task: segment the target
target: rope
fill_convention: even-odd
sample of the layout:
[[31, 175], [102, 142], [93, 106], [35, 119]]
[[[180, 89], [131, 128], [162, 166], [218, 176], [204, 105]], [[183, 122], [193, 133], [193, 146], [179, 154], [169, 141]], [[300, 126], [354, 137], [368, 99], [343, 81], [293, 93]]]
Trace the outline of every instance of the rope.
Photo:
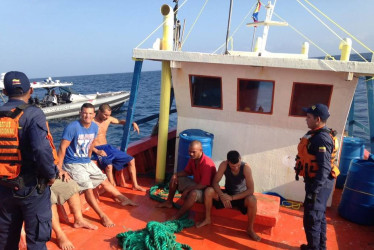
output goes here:
[[365, 78], [364, 82], [368, 82], [369, 81], [374, 80], [374, 77], [370, 77], [372, 78], [366, 79]]
[[[236, 28], [230, 37], [232, 40], [233, 38], [233, 37], [244, 22], [247, 18], [252, 12], [254, 8], [254, 6], [258, 3], [254, 3], [256, 4], [253, 4], [246, 16], [244, 17], [242, 21]], [[214, 54], [219, 50], [225, 46], [225, 43], [224, 43], [214, 51], [210, 54]]]
[[372, 53], [374, 53], [374, 51], [372, 50], [358, 39], [357, 38], [342, 27], [330, 18], [317, 8], [307, 0], [303, 0], [306, 2], [312, 7], [316, 10], [327, 19], [339, 28], [345, 33], [351, 37], [357, 42], [365, 48], [369, 50]]
[[195, 25], [202, 13], [202, 12], [204, 9], [208, 1], [209, 0], [206, 0], [197, 17], [196, 18], [189, 31], [181, 45], [182, 48], [185, 42], [188, 38], [191, 32]]
[[[166, 198], [168, 197], [169, 189], [168, 190], [169, 185], [168, 183], [166, 184], [161, 184], [153, 186], [150, 189], [150, 198], [157, 201], [161, 202], [165, 202]], [[173, 206], [178, 209], [180, 208], [180, 205], [173, 202]], [[177, 190], [176, 193], [174, 197], [181, 197], [181, 195]]]
[[355, 192], [367, 195], [374, 197], [374, 194], [368, 193], [363, 191], [350, 188], [348, 186], [344, 185], [344, 188]]
[[[341, 37], [326, 24], [318, 17], [308, 8], [303, 4], [299, 1], [301, 0], [295, 0], [302, 6], [313, 16], [320, 22], [332, 33], [336, 36], [342, 41], [343, 41], [343, 38]], [[367, 60], [358, 52], [352, 47], [352, 50], [357, 54], [365, 61], [367, 62]], [[327, 16], [322, 13], [322, 12], [317, 9], [320, 13], [321, 14], [328, 18]], [[308, 0], [304, 0], [306, 1]]]
[[[333, 60], [335, 60], [335, 58], [327, 52], [320, 47], [309, 38], [302, 33], [293, 26], [289, 24], [289, 28], [290, 27], [296, 32], [310, 43], [313, 45], [327, 56], [325, 57]], [[281, 17], [275, 12], [274, 11], [274, 15], [278, 17], [281, 21], [286, 22], [286, 20]]]
[[130, 249], [133, 250], [141, 250], [145, 249], [150, 250], [166, 250], [173, 249], [177, 250], [184, 249], [192, 249], [190, 246], [176, 242], [176, 236], [173, 234], [181, 231], [185, 228], [190, 227], [194, 225], [194, 221], [187, 218], [183, 219], [168, 221], [162, 223], [154, 221], [148, 222], [145, 228], [140, 230], [134, 231], [129, 231], [119, 234], [115, 237], [118, 239], [119, 245], [121, 245], [124, 250]]
[[[137, 48], [144, 44], [144, 42], [146, 42], [158, 29], [162, 27], [166, 20], [164, 21], [153, 31], [141, 42], [135, 47]], [[173, 13], [175, 14], [179, 9], [181, 9], [188, 0], [185, 0]]]
[[281, 206], [288, 208], [294, 209], [296, 210], [300, 209], [302, 203], [300, 202], [293, 201], [289, 200], [284, 200], [283, 202], [282, 200]]

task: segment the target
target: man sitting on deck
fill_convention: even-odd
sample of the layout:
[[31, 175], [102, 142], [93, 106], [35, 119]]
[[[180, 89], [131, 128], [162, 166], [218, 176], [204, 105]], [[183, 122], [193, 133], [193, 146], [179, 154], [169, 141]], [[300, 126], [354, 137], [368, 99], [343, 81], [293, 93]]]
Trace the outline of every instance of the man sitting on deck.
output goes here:
[[[248, 224], [247, 233], [254, 241], [259, 241], [262, 239], [253, 231], [253, 226], [257, 210], [257, 202], [256, 198], [253, 194], [254, 190], [254, 182], [253, 180], [250, 166], [246, 163], [241, 161], [240, 154], [236, 151], [229, 151], [227, 154], [227, 160], [222, 162], [219, 167], [217, 173], [214, 177], [211, 187], [206, 188], [204, 193], [205, 197], [204, 202], [206, 211], [205, 212], [205, 219], [196, 225], [198, 228], [211, 223], [211, 216], [212, 200], [216, 209], [227, 208], [231, 208], [235, 207], [239, 209], [242, 214], [247, 214], [248, 218]], [[219, 183], [223, 176], [225, 176], [225, 189], [220, 188]]]
[[65, 171], [61, 170], [60, 173], [62, 178], [57, 179], [51, 187], [52, 218], [52, 228], [56, 235], [57, 243], [60, 248], [64, 250], [68, 249], [72, 249], [75, 247], [72, 243], [68, 238], [62, 229], [60, 224], [59, 217], [57, 210], [57, 204], [62, 205], [66, 202], [68, 202], [70, 210], [74, 217], [74, 221], [73, 228], [85, 228], [93, 230], [96, 230], [98, 227], [85, 220], [82, 214], [79, 193], [79, 187], [75, 181], [70, 179], [70, 177]]
[[[138, 184], [136, 174], [135, 159], [131, 156], [120, 150], [108, 144], [106, 137], [107, 131], [110, 124], [119, 124], [123, 125], [127, 122], [124, 120], [119, 120], [116, 118], [111, 116], [112, 108], [107, 104], [101, 104], [99, 109], [93, 121], [99, 126], [99, 130], [95, 145], [93, 149], [93, 159], [97, 161], [100, 168], [104, 170], [105, 169], [106, 174], [110, 183], [115, 186], [116, 184], [113, 175], [113, 165], [117, 175], [121, 178], [121, 182], [125, 184], [125, 179], [122, 170], [127, 166], [130, 173], [133, 184], [133, 189], [141, 191], [145, 191], [145, 189]], [[139, 134], [139, 130], [138, 126], [134, 121], [133, 126], [135, 131]]]
[[[204, 199], [203, 198], [203, 192], [206, 187], [211, 185], [211, 182], [216, 172], [215, 164], [209, 157], [204, 154], [202, 150], [202, 146], [201, 142], [195, 140], [190, 143], [189, 147], [189, 151], [190, 159], [187, 164], [186, 168], [182, 171], [174, 174], [171, 179], [169, 185], [169, 192], [167, 200], [157, 207], [161, 207], [172, 208], [173, 204], [173, 200], [175, 193], [178, 187], [178, 191], [182, 193], [181, 199], [185, 199], [183, 206], [178, 211], [171, 219], [178, 219], [193, 206], [196, 201], [202, 203]], [[193, 180], [187, 176], [193, 175]]]
[[119, 203], [123, 206], [136, 204], [122, 194], [108, 181], [106, 176], [91, 160], [92, 147], [98, 132], [98, 125], [92, 122], [95, 113], [93, 104], [88, 103], [82, 104], [80, 115], [80, 120], [70, 123], [64, 130], [58, 153], [59, 159], [65, 159], [59, 161], [58, 166], [60, 170], [64, 163], [64, 170], [68, 172], [71, 177], [77, 182], [80, 188], [80, 191], [84, 192], [87, 202], [99, 216], [102, 224], [106, 227], [113, 227], [114, 223], [109, 218], [101, 209], [92, 190], [101, 184], [105, 190], [113, 196], [115, 201]]

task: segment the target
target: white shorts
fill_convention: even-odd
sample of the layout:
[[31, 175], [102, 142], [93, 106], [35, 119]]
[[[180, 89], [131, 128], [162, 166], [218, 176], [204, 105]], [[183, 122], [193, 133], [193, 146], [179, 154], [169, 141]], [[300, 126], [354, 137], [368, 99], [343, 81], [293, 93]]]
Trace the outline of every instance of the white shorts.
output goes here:
[[89, 189], [93, 189], [100, 185], [107, 177], [97, 166], [96, 164], [91, 161], [90, 163], [79, 163], [65, 164], [63, 165], [63, 169], [68, 172], [71, 176], [73, 180], [75, 180], [78, 184], [81, 192], [82, 191]]

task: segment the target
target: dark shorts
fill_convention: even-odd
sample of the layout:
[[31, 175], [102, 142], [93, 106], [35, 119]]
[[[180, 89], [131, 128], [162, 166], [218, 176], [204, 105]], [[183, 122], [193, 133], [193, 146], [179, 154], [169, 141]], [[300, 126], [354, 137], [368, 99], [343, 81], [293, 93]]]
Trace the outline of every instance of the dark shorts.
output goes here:
[[[178, 191], [181, 193], [186, 189], [189, 187], [193, 186], [197, 185], [196, 184], [193, 179], [192, 179], [188, 177], [178, 177]], [[202, 203], [204, 203], [204, 190], [195, 190], [197, 194], [197, 196], [195, 202]]]
[[[247, 214], [247, 207], [245, 207], [245, 198], [237, 200], [235, 200], [231, 201], [232, 208], [238, 209], [242, 214]], [[216, 209], [221, 209], [225, 208], [224, 205], [221, 200], [216, 201], [218, 200], [213, 199], [213, 204]], [[225, 190], [221, 190], [225, 193], [226, 193]]]
[[100, 150], [104, 150], [107, 155], [107, 156], [103, 157], [99, 156], [94, 153], [92, 155], [92, 159], [97, 161], [99, 167], [104, 170], [108, 165], [112, 165], [115, 169], [119, 171], [126, 167], [129, 162], [133, 159], [133, 157], [122, 151], [108, 144], [104, 145], [96, 146], [96, 149]]

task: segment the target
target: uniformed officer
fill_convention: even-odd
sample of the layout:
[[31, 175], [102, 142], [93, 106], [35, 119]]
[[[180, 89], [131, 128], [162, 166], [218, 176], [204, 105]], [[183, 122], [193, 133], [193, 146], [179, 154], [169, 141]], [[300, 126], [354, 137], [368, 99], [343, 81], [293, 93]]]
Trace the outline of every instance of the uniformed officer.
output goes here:
[[306, 167], [304, 175], [305, 188], [306, 194], [304, 204], [304, 213], [303, 222], [308, 244], [301, 245], [301, 249], [326, 249], [326, 219], [325, 214], [327, 201], [332, 191], [334, 183], [331, 161], [334, 148], [334, 142], [326, 126], [326, 122], [330, 115], [327, 105], [322, 104], [317, 104], [307, 108], [302, 108], [307, 114], [306, 122], [310, 131], [305, 135], [309, 137], [306, 146], [305, 155], [298, 155], [301, 157], [313, 159], [310, 164], [315, 166]]
[[[52, 150], [49, 142], [46, 137], [47, 135], [46, 118], [42, 110], [34, 106], [30, 106], [25, 109], [19, 121], [19, 133], [22, 162], [21, 171], [18, 177], [16, 186], [0, 184], [0, 249], [18, 249], [18, 246], [23, 222], [25, 222], [26, 240], [28, 249], [46, 249], [46, 242], [50, 240], [51, 234], [51, 211], [50, 190], [49, 186], [53, 183], [58, 172], [56, 167], [53, 162]], [[21, 72], [13, 71], [5, 74], [4, 79], [4, 94], [9, 97], [9, 101], [0, 107], [0, 111], [9, 111], [28, 102], [33, 90], [30, 86], [29, 80], [25, 74]]]

